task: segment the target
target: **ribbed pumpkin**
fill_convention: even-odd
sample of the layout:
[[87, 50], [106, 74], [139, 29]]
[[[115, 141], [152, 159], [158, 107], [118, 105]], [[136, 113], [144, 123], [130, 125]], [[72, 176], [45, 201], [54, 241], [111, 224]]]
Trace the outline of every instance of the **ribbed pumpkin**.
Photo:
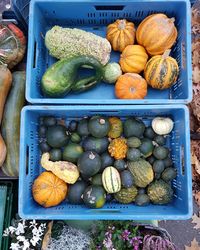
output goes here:
[[110, 125], [110, 129], [108, 135], [111, 138], [116, 138], [120, 137], [123, 131], [123, 124], [121, 120], [119, 119], [121, 118], [115, 117], [110, 117], [109, 120], [111, 127]]
[[124, 19], [122, 20], [117, 20], [113, 23], [109, 25], [108, 24], [106, 37], [111, 44], [113, 49], [113, 50], [122, 52], [125, 48], [127, 45], [134, 44], [135, 38], [135, 30], [134, 23], [128, 21]]
[[118, 78], [118, 79], [115, 86], [115, 94], [117, 98], [124, 99], [143, 99], [147, 94], [147, 81], [138, 74], [134, 73], [126, 73]]
[[102, 182], [105, 190], [109, 193], [115, 193], [120, 191], [121, 187], [121, 181], [119, 172], [114, 167], [110, 166], [106, 168], [105, 169], [102, 174]]
[[138, 192], [137, 188], [134, 186], [133, 186], [129, 188], [124, 188], [120, 190], [120, 191], [115, 194], [114, 193], [114, 198], [119, 202], [123, 204], [127, 204], [132, 202], [134, 201], [136, 196], [137, 196]]
[[171, 48], [175, 42], [177, 37], [177, 30], [174, 24], [175, 19], [173, 18], [169, 18], [164, 14], [160, 13], [158, 14], [154, 14], [147, 17], [141, 22], [137, 29], [136, 36], [138, 44], [144, 46], [147, 51], [150, 55], [159, 55], [164, 53], [164, 51]]
[[139, 187], [144, 188], [150, 183], [153, 181], [154, 175], [152, 167], [148, 162], [142, 159], [139, 160], [134, 162], [129, 162], [128, 164], [128, 168], [132, 174], [133, 176], [135, 185]]
[[122, 71], [126, 73], [139, 73], [144, 70], [146, 64], [148, 59], [148, 55], [145, 49], [140, 45], [128, 45], [123, 51], [120, 58], [120, 61], [119, 61]]
[[67, 194], [67, 189], [68, 191], [67, 185], [64, 181], [60, 179], [52, 173], [50, 172], [44, 172], [38, 176], [37, 179], [36, 178], [32, 187], [32, 192], [34, 200], [39, 204], [44, 207], [50, 207], [55, 206], [61, 203], [65, 198]]
[[108, 148], [108, 150], [111, 156], [115, 158], [117, 160], [124, 159], [126, 156], [128, 148], [127, 144], [127, 140], [124, 138], [120, 137], [120, 138], [113, 139], [110, 144]]
[[147, 82], [152, 88], [161, 89], [166, 89], [171, 87], [176, 81], [178, 77], [179, 72], [179, 68], [176, 60], [173, 58], [169, 56], [170, 50], [168, 50], [162, 55], [153, 56], [153, 57], [148, 61], [144, 70], [144, 76]]

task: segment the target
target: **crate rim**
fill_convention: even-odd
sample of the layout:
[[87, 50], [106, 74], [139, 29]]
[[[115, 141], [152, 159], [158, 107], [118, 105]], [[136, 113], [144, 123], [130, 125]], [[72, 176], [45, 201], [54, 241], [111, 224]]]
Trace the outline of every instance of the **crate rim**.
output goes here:
[[[191, 5], [189, 0], [169, 0], [168, 2], [182, 2], [186, 4], [186, 32], [187, 30], [186, 37], [186, 57], [188, 69], [187, 82], [186, 80], [187, 85], [187, 89], [188, 97], [185, 99], [135, 99], [130, 100], [118, 99], [79, 99], [57, 98], [50, 98], [46, 97], [38, 98], [34, 98], [30, 97], [31, 89], [31, 84], [27, 84], [27, 82], [31, 82], [31, 75], [28, 69], [32, 68], [31, 67], [31, 60], [27, 60], [27, 70], [28, 72], [26, 82], [26, 88], [25, 95], [26, 99], [29, 103], [36, 104], [44, 104], [48, 105], [53, 104], [57, 105], [68, 104], [84, 104], [89, 105], [105, 103], [106, 104], [117, 105], [124, 104], [129, 105], [133, 104], [137, 105], [148, 104], [152, 105], [155, 104], [161, 104], [161, 100], [162, 100], [163, 104], [187, 104], [191, 102], [193, 93], [192, 90], [192, 67], [191, 44]], [[134, 2], [141, 2], [146, 3], [157, 2], [167, 2], [165, 0], [117, 0], [109, 2], [105, 0], [98, 1], [90, 0], [57, 0], [57, 2], [64, 3], [70, 2], [77, 3], [81, 2], [81, 3], [85, 2], [90, 3], [110, 5], [114, 5], [119, 2], [127, 3]], [[33, 22], [33, 8], [36, 3], [45, 3], [52, 2], [52, 0], [31, 0], [29, 8], [29, 30], [33, 30], [34, 23]], [[29, 37], [28, 42], [28, 48], [32, 48], [33, 48], [34, 44], [34, 40]], [[28, 58], [31, 58], [31, 50], [29, 49], [27, 54]]]
[[[62, 111], [73, 110], [85, 110], [103, 112], [104, 110], [108, 111], [121, 110], [127, 110], [138, 109], [136, 110], [145, 109], [149, 110], [156, 109], [160, 109], [167, 110], [172, 109], [174, 110], [179, 109], [183, 109], [186, 121], [189, 121], [189, 111], [187, 106], [180, 104], [178, 105], [149, 105], [145, 107], [142, 105], [131, 105], [127, 106], [123, 105], [105, 106], [92, 106], [88, 105], [80, 106], [82, 105], [72, 106], [62, 106], [64, 105], [56, 106], [33, 106], [29, 105], [24, 107], [21, 112], [21, 123], [20, 127], [21, 131], [25, 129], [25, 113], [28, 111], [46, 110], [49, 111], [57, 110], [58, 109]], [[187, 185], [188, 199], [187, 203], [188, 205], [188, 209], [187, 213], [179, 215], [170, 215], [166, 213], [161, 215], [157, 214], [151, 215], [151, 219], [158, 220], [162, 220], [164, 216], [165, 220], [185, 220], [191, 218], [193, 212], [192, 193], [192, 181], [191, 168], [187, 162], [185, 166], [189, 168], [187, 170], [188, 172], [186, 177], [187, 179]], [[37, 214], [27, 215], [25, 212], [24, 214], [22, 205], [20, 201], [22, 196], [23, 190], [22, 192], [23, 180], [25, 173], [23, 168], [23, 159], [20, 153], [19, 166], [19, 196], [18, 200], [19, 210], [19, 214], [22, 218], [27, 219], [46, 219], [48, 220], [55, 219], [54, 214], [42, 215], [35, 215]], [[190, 149], [190, 134], [186, 132], [189, 131], [189, 122], [185, 122], [185, 136], [187, 148], [185, 158], [189, 163], [191, 162]], [[123, 217], [119, 214], [115, 214], [115, 220], [130, 220], [134, 219], [136, 220], [141, 219], [141, 215], [130, 215], [124, 214]], [[80, 215], [72, 214], [74, 215], [69, 214], [61, 215], [57, 214], [56, 217], [57, 219], [80, 220]], [[98, 220], [95, 213], [91, 214], [83, 213], [81, 219], [82, 220]], [[20, 137], [20, 145], [23, 145], [20, 148], [24, 156], [25, 152], [25, 136], [22, 137]], [[105, 220], [109, 219], [112, 212], [108, 210], [108, 214], [101, 214], [101, 220]], [[148, 214], [142, 215], [142, 219], [146, 220], [150, 218]], [[98, 209], [94, 209], [94, 211], [98, 211]]]

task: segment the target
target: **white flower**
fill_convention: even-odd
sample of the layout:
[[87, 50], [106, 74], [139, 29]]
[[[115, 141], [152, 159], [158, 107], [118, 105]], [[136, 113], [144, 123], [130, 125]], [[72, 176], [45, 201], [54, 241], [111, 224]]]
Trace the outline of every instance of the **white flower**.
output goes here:
[[39, 237], [33, 237], [30, 241], [33, 246], [37, 246], [35, 245], [42, 239]]
[[26, 240], [22, 243], [24, 244], [22, 250], [28, 250], [30, 246], [30, 244], [28, 240]]
[[41, 226], [44, 230], [46, 227], [46, 223], [41, 223], [40, 227]]
[[17, 236], [17, 240], [20, 242], [24, 242], [26, 240], [25, 237], [26, 236]]
[[30, 222], [30, 227], [34, 227], [38, 225], [37, 224], [35, 220], [31, 221]]
[[22, 223], [18, 223], [18, 226], [15, 233], [17, 235], [24, 234], [24, 227]]
[[15, 250], [19, 250], [20, 249], [20, 245], [17, 243], [11, 243], [10, 249]]
[[12, 226], [11, 227], [10, 225], [9, 230], [12, 235], [16, 230], [16, 228]]
[[9, 236], [10, 233], [9, 228], [6, 228], [4, 231], [3, 236], [5, 236], [5, 237]]

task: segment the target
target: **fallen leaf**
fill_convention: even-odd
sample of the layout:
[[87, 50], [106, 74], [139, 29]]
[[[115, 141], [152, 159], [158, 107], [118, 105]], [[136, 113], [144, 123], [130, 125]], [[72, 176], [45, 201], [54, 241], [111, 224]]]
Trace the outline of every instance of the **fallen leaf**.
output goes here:
[[192, 217], [192, 223], [195, 224], [197, 224], [192, 228], [196, 229], [200, 229], [200, 217], [198, 217], [195, 213]]
[[185, 246], [185, 250], [200, 250], [200, 246], [197, 241], [195, 237], [191, 242], [191, 246]]
[[193, 76], [193, 82], [197, 84], [200, 84], [200, 70], [198, 66], [194, 66], [193, 68], [193, 72], [191, 73], [193, 73], [192, 78]]
[[50, 221], [48, 224], [47, 229], [48, 227], [48, 229], [45, 235], [44, 236], [42, 243], [42, 245], [41, 250], [46, 250], [51, 238], [51, 233], [53, 225], [53, 221]]

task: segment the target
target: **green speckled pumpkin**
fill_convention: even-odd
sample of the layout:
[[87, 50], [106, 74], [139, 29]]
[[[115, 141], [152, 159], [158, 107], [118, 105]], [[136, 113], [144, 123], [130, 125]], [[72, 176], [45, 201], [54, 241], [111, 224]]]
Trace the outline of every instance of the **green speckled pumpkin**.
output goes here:
[[106, 194], [104, 190], [101, 186], [92, 186], [94, 185], [87, 187], [85, 191], [84, 192], [83, 196], [83, 200], [85, 204], [86, 205], [91, 208], [99, 208], [103, 207], [106, 201]]
[[126, 204], [130, 203], [134, 201], [136, 196], [137, 196], [138, 192], [137, 188], [134, 186], [133, 186], [129, 188], [123, 188], [118, 192], [114, 194], [114, 198], [120, 203]]
[[171, 202], [173, 197], [173, 190], [169, 184], [162, 180], [156, 180], [148, 186], [147, 193], [152, 203], [157, 204], [161, 204], [159, 205], [166, 204], [167, 204]]
[[152, 167], [149, 162], [146, 161], [142, 159], [139, 160], [134, 162], [129, 162], [128, 164], [128, 168], [132, 174], [134, 179], [134, 182], [136, 186], [144, 188], [145, 187], [153, 181], [154, 175]]

